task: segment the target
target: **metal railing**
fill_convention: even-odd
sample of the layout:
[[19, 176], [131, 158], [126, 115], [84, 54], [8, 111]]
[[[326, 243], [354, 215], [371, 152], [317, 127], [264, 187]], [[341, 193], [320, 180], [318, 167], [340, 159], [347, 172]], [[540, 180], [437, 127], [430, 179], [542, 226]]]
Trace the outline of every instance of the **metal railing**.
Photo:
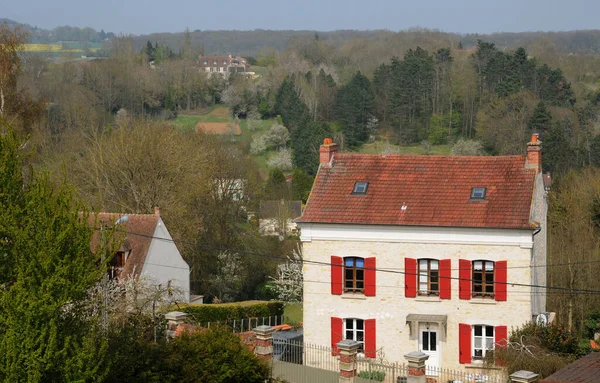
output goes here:
[[[330, 347], [290, 340], [273, 339], [273, 367], [274, 375], [295, 383], [310, 382], [307, 377], [311, 377], [313, 382], [321, 382], [338, 381], [334, 378], [339, 375], [339, 358], [333, 354]], [[408, 367], [406, 363], [393, 363], [380, 358], [371, 359], [358, 356], [356, 361], [357, 365], [357, 374], [356, 383], [406, 383], [408, 379]], [[504, 370], [484, 368], [478, 369], [474, 366], [464, 371], [433, 367], [427, 366], [426, 371], [427, 383], [505, 383], [507, 378]]]
[[202, 327], [208, 328], [216, 326], [225, 326], [231, 328], [234, 333], [240, 333], [248, 331], [251, 331], [255, 328], [262, 325], [275, 326], [283, 324], [283, 314], [278, 316], [263, 317], [259, 317], [240, 319], [236, 319], [224, 321], [214, 322], [194, 322], [195, 325]]

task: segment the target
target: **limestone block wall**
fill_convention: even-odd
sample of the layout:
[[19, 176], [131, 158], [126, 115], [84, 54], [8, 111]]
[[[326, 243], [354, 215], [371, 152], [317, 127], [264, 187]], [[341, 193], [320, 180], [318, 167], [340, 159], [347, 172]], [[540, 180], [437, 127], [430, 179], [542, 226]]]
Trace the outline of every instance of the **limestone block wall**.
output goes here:
[[[406, 320], [408, 314], [424, 314], [447, 315], [447, 326], [439, 331], [441, 367], [461, 370], [465, 365], [459, 363], [458, 329], [460, 323], [508, 327], [519, 326], [530, 320], [532, 315], [531, 288], [508, 285], [507, 302], [499, 302], [488, 299], [474, 298], [470, 300], [460, 300], [458, 296], [458, 278], [451, 281], [452, 298], [448, 300], [441, 300], [437, 297], [406, 298], [404, 294], [405, 280], [403, 273], [405, 258], [451, 259], [452, 277], [459, 278], [459, 259], [475, 260], [508, 261], [508, 282], [529, 284], [531, 280], [530, 263], [531, 249], [517, 244], [507, 245], [419, 243], [319, 240], [312, 239], [303, 243], [303, 251], [305, 260], [325, 263], [320, 265], [304, 263], [304, 337], [306, 342], [329, 346], [331, 337], [330, 317], [376, 319], [377, 345], [380, 355], [389, 361], [403, 362], [403, 355], [418, 349], [418, 330], [413, 328], [412, 334]], [[331, 269], [329, 264], [332, 255], [338, 256], [375, 257], [377, 264], [376, 297], [366, 297], [362, 294], [331, 295]]]

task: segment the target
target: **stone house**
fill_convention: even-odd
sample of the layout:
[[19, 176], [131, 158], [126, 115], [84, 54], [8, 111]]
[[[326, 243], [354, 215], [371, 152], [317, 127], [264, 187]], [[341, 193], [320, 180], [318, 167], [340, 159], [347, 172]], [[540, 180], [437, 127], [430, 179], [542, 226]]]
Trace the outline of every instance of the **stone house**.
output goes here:
[[198, 62], [201, 70], [209, 74], [220, 74], [227, 78], [231, 73], [236, 73], [252, 75], [254, 73], [250, 71], [250, 66], [244, 58], [230, 55], [226, 56], [199, 56]]
[[381, 358], [402, 363], [404, 354], [418, 350], [430, 355], [427, 363], [432, 375], [435, 367], [481, 370], [486, 354], [503, 344], [511, 327], [522, 325], [546, 310], [546, 291], [531, 285], [545, 285], [547, 192], [541, 171], [541, 143], [535, 134], [527, 145], [527, 155], [470, 157], [456, 156], [373, 155], [338, 152], [336, 144], [327, 138], [320, 149], [320, 167], [303, 215], [297, 222], [300, 230], [304, 257], [304, 334], [306, 342], [334, 346], [342, 339], [352, 339], [362, 343], [361, 351], [366, 358]]
[[99, 225], [104, 228], [111, 229], [114, 234], [112, 239], [103, 238], [103, 232], [97, 229], [94, 233], [91, 246], [93, 250], [98, 248], [100, 241], [105, 240], [115, 241], [120, 244], [110, 263], [109, 278], [115, 279], [144, 277], [156, 285], [160, 285], [165, 288], [172, 287], [173, 293], [178, 300], [185, 302], [190, 302], [190, 268], [181, 255], [160, 215], [159, 209], [155, 209], [155, 214], [138, 214], [100, 213], [90, 216], [90, 225]]

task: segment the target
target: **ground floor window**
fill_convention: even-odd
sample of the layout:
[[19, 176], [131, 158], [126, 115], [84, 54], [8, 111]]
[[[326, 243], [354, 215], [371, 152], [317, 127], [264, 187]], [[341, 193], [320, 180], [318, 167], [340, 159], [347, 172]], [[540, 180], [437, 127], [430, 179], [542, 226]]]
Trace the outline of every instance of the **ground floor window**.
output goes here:
[[359, 342], [360, 344], [359, 352], [364, 352], [364, 320], [355, 318], [348, 318], [344, 320], [344, 333], [345, 339], [353, 340]]
[[485, 358], [487, 352], [494, 349], [494, 326], [477, 325], [473, 325], [473, 358], [480, 360]]

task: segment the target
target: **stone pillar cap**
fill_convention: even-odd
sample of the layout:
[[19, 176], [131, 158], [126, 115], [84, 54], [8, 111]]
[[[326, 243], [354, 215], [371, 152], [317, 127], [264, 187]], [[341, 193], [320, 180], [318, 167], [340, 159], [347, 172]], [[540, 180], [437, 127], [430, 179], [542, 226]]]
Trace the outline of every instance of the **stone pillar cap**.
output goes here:
[[346, 350], [357, 349], [360, 347], [360, 343], [356, 341], [348, 339], [344, 339], [336, 344], [338, 348]]
[[255, 332], [266, 333], [270, 333], [274, 332], [274, 328], [271, 326], [266, 325], [262, 325], [255, 328], [254, 329]]
[[516, 379], [520, 379], [519, 381], [523, 380], [530, 381], [534, 379], [537, 379], [539, 375], [530, 371], [523, 370], [519, 370], [510, 375], [510, 378]]
[[424, 361], [428, 360], [429, 357], [430, 356], [422, 352], [414, 351], [404, 355], [405, 359], [406, 359], [410, 362], [413, 361], [417, 362], [420, 361]]
[[165, 318], [168, 320], [176, 320], [174, 321], [182, 320], [186, 318], [188, 314], [183, 312], [177, 311], [173, 311], [165, 314]]

